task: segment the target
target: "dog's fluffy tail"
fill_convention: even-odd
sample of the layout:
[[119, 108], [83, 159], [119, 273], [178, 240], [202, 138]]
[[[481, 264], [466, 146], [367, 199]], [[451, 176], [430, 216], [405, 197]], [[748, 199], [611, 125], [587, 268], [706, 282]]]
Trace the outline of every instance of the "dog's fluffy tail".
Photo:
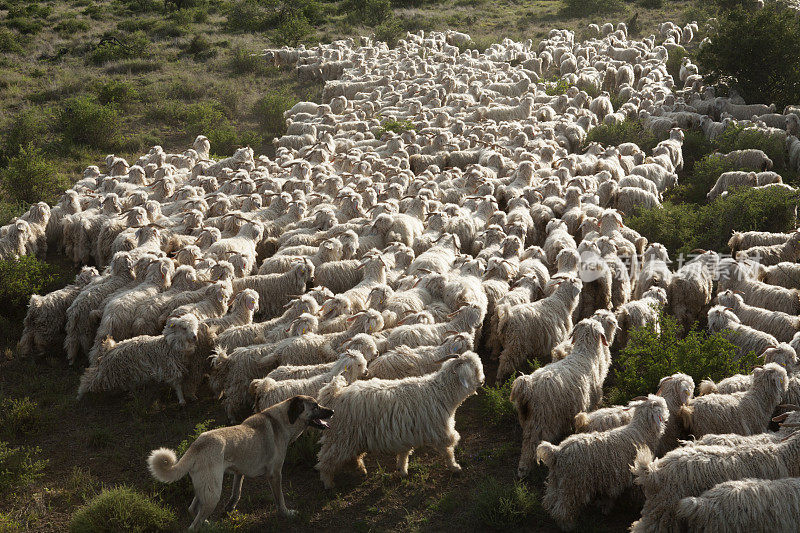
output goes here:
[[179, 480], [187, 474], [191, 466], [191, 458], [187, 457], [188, 453], [183, 456], [179, 462], [174, 451], [167, 448], [160, 448], [152, 451], [148, 459], [148, 466], [153, 477], [162, 482], [169, 483]]

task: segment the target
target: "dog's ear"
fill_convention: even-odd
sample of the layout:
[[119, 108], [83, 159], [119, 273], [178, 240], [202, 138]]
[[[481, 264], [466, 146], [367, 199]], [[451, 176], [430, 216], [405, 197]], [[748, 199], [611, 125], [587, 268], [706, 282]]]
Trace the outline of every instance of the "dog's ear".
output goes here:
[[294, 396], [290, 401], [288, 409], [288, 418], [290, 425], [294, 424], [304, 409], [304, 400], [299, 396]]

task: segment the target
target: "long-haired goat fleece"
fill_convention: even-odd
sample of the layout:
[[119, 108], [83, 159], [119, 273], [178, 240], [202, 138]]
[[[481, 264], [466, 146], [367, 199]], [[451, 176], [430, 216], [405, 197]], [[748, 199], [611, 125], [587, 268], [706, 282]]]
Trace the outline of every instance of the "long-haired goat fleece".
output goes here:
[[679, 501], [676, 512], [682, 528], [686, 528], [690, 531], [702, 531], [708, 533], [721, 533], [735, 531], [800, 531], [800, 515], [797, 511], [800, 507], [800, 478], [786, 478], [773, 480], [753, 479], [743, 479], [721, 483], [697, 496], [686, 497]]
[[537, 462], [544, 462], [549, 469], [543, 505], [562, 529], [571, 530], [582, 508], [596, 498], [615, 499], [633, 483], [633, 475], [630, 469], [639, 447], [645, 446], [654, 451], [663, 433], [669, 415], [666, 400], [653, 394], [631, 404], [632, 418], [627, 425], [607, 431], [576, 434], [567, 438], [557, 446], [545, 441], [538, 445], [536, 453]]
[[[724, 379], [716, 383], [710, 379], [702, 380], [698, 388], [698, 395], [704, 395], [712, 393], [729, 394], [746, 391], [752, 387], [753, 379], [753, 374], [735, 374]], [[789, 377], [789, 388], [791, 391], [793, 374], [800, 370], [798, 363], [798, 358], [795, 349], [790, 345], [785, 343], [781, 343], [777, 346], [766, 350], [762, 355], [765, 363], [775, 363], [786, 369]], [[785, 395], [784, 400], [788, 403], [793, 403]]]
[[500, 357], [500, 361], [497, 373], [497, 383], [501, 384], [529, 358], [543, 360], [549, 357], [554, 347], [564, 339], [572, 328], [572, 315], [577, 306], [582, 284], [578, 279], [551, 281], [558, 284], [554, 292], [546, 298], [532, 303], [515, 306], [501, 306], [498, 310], [499, 333], [504, 347]]
[[195, 316], [187, 315], [182, 317], [169, 319], [161, 336], [140, 336], [117, 343], [109, 337], [100, 345], [97, 362], [86, 369], [81, 378], [78, 393], [79, 400], [86, 392], [95, 392], [119, 390], [130, 390], [144, 383], [154, 381], [166, 383], [174, 389], [181, 405], [185, 403], [182, 388], [182, 382], [188, 371], [186, 361], [188, 355], [196, 344], [198, 332], [198, 322]]
[[709, 394], [697, 397], [680, 409], [679, 415], [685, 429], [697, 438], [713, 433], [734, 433], [749, 435], [765, 432], [775, 408], [781, 403], [782, 398], [788, 387], [787, 371], [776, 363], [770, 363], [761, 368], [756, 368], [753, 372], [753, 385], [748, 391], [731, 394]]
[[[693, 397], [694, 383], [691, 377], [685, 374], [677, 373], [661, 379], [656, 395], [665, 398], [670, 415], [659, 443], [654, 451], [658, 457], [676, 447], [682, 431], [678, 415], [680, 409]], [[583, 412], [576, 415], [574, 422], [576, 432], [582, 432], [605, 431], [628, 424], [633, 414], [629, 406], [614, 406], [597, 410], [592, 412]]]
[[317, 396], [320, 389], [335, 377], [341, 375], [348, 385], [361, 377], [367, 372], [367, 361], [359, 351], [349, 350], [341, 354], [328, 373], [309, 378], [291, 379], [277, 381], [269, 377], [252, 380], [249, 391], [250, 395], [255, 398], [255, 412], [262, 411], [282, 401], [297, 395]]
[[573, 330], [574, 346], [568, 357], [540, 368], [530, 375], [519, 376], [513, 383], [510, 398], [517, 411], [519, 422], [523, 430], [523, 440], [518, 472], [520, 478], [527, 477], [533, 462], [536, 448], [542, 440], [553, 442], [570, 431], [575, 416], [580, 412], [592, 409], [599, 400], [597, 390], [602, 388], [606, 373], [599, 370], [608, 367], [604, 348], [608, 344], [601, 323], [592, 319], [583, 319]]
[[480, 358], [473, 352], [467, 352], [445, 362], [438, 371], [424, 376], [393, 380], [373, 379], [355, 382], [348, 386], [342, 376], [336, 377], [319, 392], [318, 401], [335, 410], [337, 415], [321, 439], [322, 447], [318, 455], [317, 468], [326, 487], [332, 487], [335, 472], [355, 458], [361, 472], [366, 472], [362, 456], [367, 452], [392, 454], [397, 456], [397, 466], [402, 475], [407, 475], [408, 459], [414, 448], [430, 446], [443, 453], [451, 470], [457, 472], [462, 469], [455, 460], [454, 449], [461, 437], [455, 429], [455, 411], [467, 397], [475, 393], [485, 380]]
[[800, 432], [796, 432], [781, 442], [742, 447], [714, 446], [693, 446], [677, 448], [656, 461], [648, 448], [640, 448], [632, 468], [637, 482], [643, 489], [646, 500], [639, 520], [632, 524], [631, 531], [635, 533], [652, 532], [668, 533], [678, 530], [676, 511], [678, 502], [684, 497], [696, 496], [722, 482], [747, 478], [776, 479], [800, 476]]

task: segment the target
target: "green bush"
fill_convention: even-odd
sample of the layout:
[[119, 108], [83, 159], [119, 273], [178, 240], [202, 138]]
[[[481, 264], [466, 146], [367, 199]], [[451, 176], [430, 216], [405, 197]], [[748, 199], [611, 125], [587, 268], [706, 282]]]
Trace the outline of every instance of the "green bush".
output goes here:
[[695, 162], [693, 166], [692, 173], [683, 177], [679, 182], [678, 186], [673, 194], [676, 197], [695, 204], [702, 204], [706, 203], [707, 195], [714, 185], [722, 173], [742, 169], [733, 163], [724, 161], [718, 154], [712, 153]]
[[134, 33], [116, 38], [111, 38], [104, 40], [93, 49], [89, 57], [94, 64], [99, 65], [112, 61], [128, 59], [141, 59], [150, 55], [150, 41], [147, 35], [144, 31], [136, 31]]
[[121, 117], [119, 112], [114, 106], [101, 104], [88, 96], [79, 96], [68, 100], [64, 105], [58, 118], [58, 126], [66, 141], [74, 144], [91, 146], [98, 149], [113, 150], [122, 143], [121, 124]]
[[94, 533], [126, 531], [135, 532], [164, 531], [174, 531], [178, 529], [176, 516], [172, 511], [154, 502], [146, 496], [127, 487], [118, 487], [103, 490], [100, 494], [75, 513], [70, 522], [70, 532], [75, 533]]
[[46, 134], [48, 130], [47, 118], [43, 114], [38, 108], [28, 108], [19, 112], [9, 125], [0, 144], [0, 162], [6, 161], [18, 153], [20, 149], [32, 143], [36, 144], [41, 143], [42, 139]]
[[703, 158], [714, 151], [714, 146], [712, 142], [708, 140], [702, 130], [698, 129], [692, 129], [688, 130], [684, 130], [684, 141], [682, 147], [682, 153], [684, 165], [682, 178], [693, 173], [696, 162]]
[[550, 96], [554, 96], [563, 94], [567, 94], [566, 93], [570, 86], [566, 79], [559, 78], [552, 80], [546, 84], [545, 93]]
[[0, 182], [7, 197], [19, 203], [32, 203], [42, 200], [51, 200], [55, 194], [64, 188], [64, 181], [58, 171], [58, 167], [44, 156], [41, 150], [30, 143], [26, 146], [21, 147], [18, 153], [9, 159], [7, 168], [0, 170]]
[[796, 194], [781, 188], [756, 189], [748, 188], [739, 188], [707, 205], [677, 204], [670, 201], [663, 202], [661, 209], [640, 209], [635, 216], [625, 217], [625, 224], [634, 229], [653, 242], [659, 242], [666, 246], [672, 257], [677, 253], [686, 253], [697, 248], [721, 251], [727, 250], [727, 242], [733, 231], [747, 231], [752, 230], [776, 232], [792, 231], [796, 226], [795, 210], [798, 204], [798, 198]]
[[481, 397], [481, 410], [484, 418], [495, 424], [506, 423], [514, 423], [516, 419], [516, 415], [514, 406], [510, 399], [511, 389], [515, 378], [511, 377], [505, 383], [500, 386], [492, 387], [487, 385], [482, 388], [484, 393]]
[[242, 0], [231, 2], [227, 10], [225, 26], [229, 31], [259, 32], [269, 28], [272, 18], [272, 14], [262, 5], [258, 1], [252, 0]]
[[97, 90], [97, 98], [100, 104], [118, 104], [122, 105], [129, 104], [139, 99], [138, 91], [130, 84], [126, 82], [118, 80], [110, 80], [100, 84]]
[[620, 11], [623, 7], [621, 0], [565, 0], [562, 9], [562, 13], [567, 16], [575, 17], [584, 16], [595, 14], [610, 13]]
[[710, 41], [699, 50], [697, 59], [702, 71], [707, 73], [707, 81], [711, 83], [725, 83], [735, 88], [747, 102], [775, 103], [780, 109], [789, 104], [796, 104], [800, 99], [800, 21], [796, 11], [778, 2], [770, 2], [764, 9], [752, 10], [736, 8], [720, 18], [715, 30], [710, 33]]
[[536, 517], [543, 518], [544, 515], [537, 492], [528, 488], [524, 482], [516, 481], [510, 484], [504, 484], [493, 478], [489, 478], [480, 483], [475, 495], [474, 510], [477, 519], [486, 527], [500, 530], [517, 527]]
[[275, 30], [273, 37], [273, 41], [279, 46], [291, 46], [296, 47], [312, 33], [313, 29], [305, 15], [301, 12], [296, 12], [282, 18]]
[[772, 160], [776, 169], [784, 167], [785, 143], [780, 134], [776, 134], [772, 135], [764, 133], [753, 128], [748, 129], [743, 126], [735, 125], [737, 126], [730, 126], [720, 135], [715, 139], [714, 144], [720, 152], [727, 153], [734, 150], [755, 149], [759, 149], [766, 153], [768, 157]]
[[24, 53], [23, 40], [16, 32], [6, 28], [0, 28], [0, 53], [9, 53], [20, 54]]
[[639, 0], [639, 5], [646, 8], [653, 9], [657, 9], [663, 7], [663, 0]]
[[349, 21], [354, 24], [363, 23], [369, 26], [377, 26], [391, 16], [391, 4], [389, 0], [344, 0], [339, 7], [340, 13], [344, 14]]
[[586, 138], [585, 143], [597, 142], [606, 146], [616, 146], [623, 143], [631, 142], [637, 144], [640, 148], [646, 152], [650, 152], [663, 138], [656, 137], [651, 130], [644, 128], [640, 121], [628, 119], [618, 124], [600, 124], [589, 131]]
[[22, 398], [6, 398], [0, 399], [0, 433], [5, 438], [11, 438], [15, 436], [27, 435], [37, 431], [42, 417], [42, 413], [37, 403], [32, 401], [27, 397]]
[[404, 33], [405, 31], [398, 18], [390, 16], [378, 25], [375, 29], [375, 39], [378, 41], [386, 42], [388, 46], [393, 47]]
[[683, 58], [688, 56], [687, 51], [681, 47], [669, 51], [666, 63], [667, 71], [676, 83], [680, 83], [679, 80], [680, 69]]
[[63, 38], [67, 38], [75, 36], [75, 34], [88, 31], [90, 28], [89, 24], [85, 21], [71, 18], [67, 18], [58, 23], [53, 29]]
[[0, 440], [0, 495], [18, 487], [31, 484], [43, 475], [43, 471], [48, 462], [37, 457], [40, 452], [38, 447], [19, 446], [15, 447]]
[[52, 266], [31, 256], [24, 256], [17, 260], [0, 260], [0, 301], [5, 303], [1, 314], [10, 314], [13, 310], [24, 315], [30, 296], [36, 293], [41, 294], [54, 280]]
[[213, 45], [209, 39], [203, 34], [195, 34], [186, 47], [186, 53], [190, 54], [196, 59], [201, 61], [209, 58], [215, 55], [216, 51], [213, 47]]
[[242, 46], [235, 46], [230, 51], [230, 69], [234, 74], [241, 75], [257, 72], [265, 72], [268, 66], [267, 63], [263, 57]]
[[380, 137], [387, 132], [392, 132], [396, 134], [402, 134], [403, 132], [415, 130], [412, 120], [394, 120], [390, 119], [383, 122], [376, 133], [376, 137]]
[[284, 92], [270, 92], [255, 102], [253, 112], [259, 124], [261, 130], [267, 138], [273, 138], [282, 136], [286, 130], [286, 125], [283, 113], [292, 107], [296, 104], [296, 99], [290, 95]]
[[651, 325], [631, 331], [628, 344], [615, 359], [609, 379], [612, 386], [609, 401], [614, 404], [624, 404], [634, 397], [656, 391], [661, 378], [680, 372], [690, 375], [697, 385], [703, 379], [709, 378], [716, 381], [737, 373], [749, 373], [757, 363], [757, 358], [753, 353], [736, 360], [734, 345], [721, 334], [711, 334], [698, 330], [696, 325], [682, 338], [682, 328], [675, 318], [661, 311], [660, 316], [660, 332], [656, 333], [655, 328]]

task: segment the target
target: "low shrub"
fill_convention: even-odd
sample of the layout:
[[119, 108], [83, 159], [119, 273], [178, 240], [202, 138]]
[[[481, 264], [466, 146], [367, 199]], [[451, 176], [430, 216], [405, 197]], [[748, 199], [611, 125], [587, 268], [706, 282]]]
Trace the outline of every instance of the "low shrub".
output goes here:
[[660, 316], [660, 331], [656, 332], [652, 325], [631, 330], [628, 344], [615, 359], [608, 379], [612, 387], [609, 399], [612, 404], [624, 404], [634, 397], [656, 391], [661, 378], [679, 372], [691, 375], [697, 385], [703, 379], [709, 378], [716, 381], [737, 373], [749, 373], [757, 363], [757, 357], [753, 353], [736, 360], [734, 345], [720, 334], [711, 334], [697, 329], [697, 323], [683, 338], [681, 326], [675, 318], [661, 311]]
[[284, 112], [294, 106], [296, 102], [295, 98], [287, 93], [275, 91], [266, 94], [256, 101], [253, 108], [253, 112], [262, 132], [268, 138], [273, 138], [282, 136], [286, 130], [286, 124], [284, 118]]
[[39, 428], [39, 424], [42, 418], [42, 413], [37, 403], [31, 400], [27, 396], [23, 398], [6, 398], [0, 399], [0, 434], [5, 438], [11, 438], [15, 436], [26, 435], [33, 433]]
[[610, 13], [620, 11], [623, 7], [621, 0], [565, 0], [561, 11], [563, 15], [573, 17], [587, 16], [588, 15]]
[[21, 36], [12, 30], [5, 28], [0, 28], [0, 53], [9, 53], [20, 54], [24, 53], [23, 40]]
[[186, 46], [185, 50], [187, 54], [192, 55], [197, 60], [203, 61], [216, 55], [216, 51], [213, 47], [213, 45], [209, 39], [203, 34], [195, 34]]
[[474, 498], [474, 510], [476, 517], [484, 526], [500, 530], [517, 527], [537, 516], [541, 518], [545, 515], [537, 492], [528, 488], [524, 482], [516, 481], [510, 484], [504, 484], [494, 478], [488, 478], [479, 485]]
[[720, 135], [715, 139], [714, 144], [721, 153], [727, 153], [734, 150], [755, 149], [762, 150], [773, 162], [775, 168], [779, 169], [785, 166], [784, 156], [785, 152], [785, 142], [780, 134], [768, 134], [752, 128], [737, 125], [735, 126], [730, 126]]
[[663, 139], [656, 137], [652, 131], [645, 129], [639, 120], [632, 120], [628, 119], [618, 124], [601, 124], [590, 130], [587, 135], [585, 143], [597, 142], [606, 146], [616, 146], [623, 143], [631, 142], [636, 144], [644, 151], [649, 153]]
[[412, 120], [396, 120], [390, 119], [383, 122], [377, 132], [376, 137], [380, 137], [387, 132], [392, 132], [396, 134], [402, 134], [403, 132], [415, 130]]
[[39, 447], [17, 446], [12, 446], [6, 442], [0, 440], [0, 496], [14, 489], [33, 483], [43, 475], [43, 471], [46, 467], [48, 461], [38, 458], [40, 451]]
[[64, 188], [65, 180], [60, 174], [57, 166], [44, 155], [41, 149], [35, 147], [32, 142], [20, 148], [18, 152], [8, 160], [8, 166], [4, 169], [0, 169], [0, 182], [7, 198], [17, 203], [29, 204], [42, 200], [52, 200], [57, 193]]
[[514, 406], [510, 399], [511, 389], [515, 378], [513, 376], [500, 386], [493, 387], [487, 385], [483, 387], [483, 394], [481, 396], [481, 408], [484, 418], [495, 424], [506, 423], [514, 423], [516, 419], [516, 414]]
[[18, 153], [22, 147], [25, 147], [32, 143], [37, 146], [48, 132], [48, 117], [46, 117], [39, 108], [33, 107], [20, 111], [9, 124], [0, 143], [0, 162], [6, 161]]
[[711, 190], [721, 174], [729, 171], [740, 170], [742, 169], [730, 162], [726, 162], [720, 158], [717, 154], [712, 153], [704, 156], [693, 164], [691, 174], [685, 174], [683, 178], [679, 181], [679, 185], [674, 193], [675, 198], [679, 198], [685, 201], [697, 204], [705, 204], [707, 200], [707, 194]]
[[104, 104], [121, 104], [119, 105], [129, 104], [139, 99], [138, 91], [130, 84], [126, 82], [118, 80], [110, 80], [100, 84], [97, 90], [97, 98], [99, 103]]
[[362, 23], [371, 26], [377, 26], [391, 16], [391, 4], [389, 0], [344, 0], [339, 6], [339, 10], [351, 23], [356, 24]]
[[87, 145], [95, 148], [113, 151], [122, 141], [120, 112], [113, 106], [101, 104], [89, 96], [80, 96], [69, 99], [64, 105], [58, 118], [58, 126], [66, 141], [74, 144]]
[[122, 36], [110, 36], [99, 43], [94, 48], [88, 56], [94, 64], [99, 65], [112, 61], [127, 59], [141, 59], [149, 56], [150, 41], [147, 35], [144, 31], [137, 31], [131, 34]]
[[386, 42], [389, 47], [394, 47], [405, 31], [397, 17], [390, 16], [381, 22], [375, 29], [375, 39], [378, 41]]
[[66, 18], [57, 24], [53, 29], [63, 38], [73, 37], [75, 34], [88, 31], [90, 27], [87, 21], [70, 18]]
[[698, 248], [727, 252], [727, 242], [733, 231], [746, 231], [753, 230], [775, 232], [789, 232], [796, 227], [796, 211], [799, 200], [796, 193], [780, 188], [756, 189], [739, 187], [726, 196], [706, 205], [680, 204], [664, 201], [661, 209], [640, 209], [635, 216], [625, 217], [625, 224], [634, 229], [653, 242], [659, 242], [665, 245], [672, 256]]
[[261, 55], [253, 52], [245, 47], [239, 46], [235, 46], [230, 51], [230, 68], [233, 73], [237, 75], [242, 75], [250, 73], [266, 71], [268, 67], [267, 63]]
[[24, 314], [31, 294], [42, 294], [53, 283], [55, 278], [52, 266], [31, 256], [24, 256], [16, 260], [0, 260], [0, 299], [5, 305], [0, 313], [9, 315], [13, 312]]
[[706, 81], [711, 84], [724, 83], [736, 89], [747, 102], [775, 103], [779, 110], [789, 104], [796, 104], [800, 99], [800, 21], [795, 10], [781, 2], [770, 2], [763, 9], [737, 8], [719, 17], [719, 21], [709, 35], [708, 45], [700, 48], [697, 57], [701, 72], [706, 73]]
[[127, 487], [117, 487], [104, 490], [74, 514], [70, 522], [70, 532], [75, 533], [92, 533], [125, 531], [136, 532], [163, 531], [178, 531], [177, 518], [173, 512], [142, 494]]
[[277, 26], [273, 35], [272, 40], [279, 46], [289, 46], [296, 47], [312, 33], [313, 29], [304, 13], [298, 11], [283, 17]]
[[669, 52], [666, 64], [667, 71], [672, 77], [676, 84], [680, 84], [680, 69], [683, 58], [688, 56], [687, 51], [683, 48], [675, 48]]
[[545, 89], [545, 93], [550, 96], [554, 96], [563, 94], [567, 94], [566, 93], [570, 86], [566, 79], [561, 78], [557, 78], [546, 83]]

